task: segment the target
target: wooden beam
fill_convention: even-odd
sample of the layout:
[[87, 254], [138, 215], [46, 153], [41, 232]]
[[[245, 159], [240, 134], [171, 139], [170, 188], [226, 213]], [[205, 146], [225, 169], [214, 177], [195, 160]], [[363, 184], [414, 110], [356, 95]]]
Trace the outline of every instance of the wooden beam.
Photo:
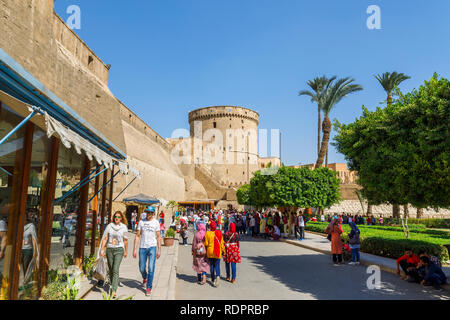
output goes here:
[[[74, 264], [81, 269], [83, 261], [84, 255], [85, 240], [86, 226], [87, 210], [88, 202], [87, 204], [89, 193], [89, 183], [86, 183], [80, 190], [79, 207], [77, 219], [77, 224], [75, 245], [74, 252]], [[89, 176], [90, 170], [90, 161], [86, 155], [84, 157], [84, 165], [82, 174], [80, 178], [82, 180]]]
[[[19, 172], [14, 172], [14, 180], [13, 193], [16, 195], [10, 198], [15, 201], [15, 206], [12, 206], [9, 214], [8, 243], [12, 244], [10, 271], [9, 294], [9, 300], [18, 300], [18, 291], [21, 268], [21, 262], [23, 235], [25, 220], [25, 214], [27, 202], [27, 191], [29, 183], [29, 179], [33, 137], [34, 125], [32, 122], [27, 122], [25, 130], [24, 147], [16, 153], [16, 163], [18, 166]], [[17, 211], [12, 208], [15, 207]]]
[[38, 295], [41, 296], [43, 288], [46, 286], [48, 279], [48, 272], [50, 264], [50, 256], [52, 232], [53, 216], [53, 207], [52, 203], [55, 197], [56, 182], [59, 148], [60, 144], [58, 139], [52, 136], [51, 141], [51, 150], [48, 159], [48, 170], [46, 179], [44, 182], [42, 197], [41, 211], [42, 219], [38, 229], [40, 240], [40, 256], [38, 278]]
[[113, 195], [114, 173], [114, 165], [113, 165], [111, 173], [111, 181], [109, 187], [109, 199], [108, 218], [108, 223], [111, 223], [112, 213], [112, 201]]
[[[91, 243], [91, 249], [90, 254], [93, 255], [95, 254], [96, 242], [97, 221], [98, 203], [98, 194], [96, 197], [95, 206], [93, 209], [92, 222]], [[94, 194], [97, 194], [99, 187], [99, 177], [98, 175], [95, 179], [95, 183]], [[97, 169], [96, 173], [100, 172], [100, 169]]]
[[[104, 219], [106, 212], [106, 207], [105, 209], [106, 203], [106, 194], [107, 188], [103, 188], [102, 193], [102, 203], [101, 212], [100, 231], [100, 240], [103, 236], [104, 229], [105, 227], [104, 223]], [[103, 174], [103, 186], [108, 180], [108, 176], [107, 174], [109, 170], [106, 170]]]

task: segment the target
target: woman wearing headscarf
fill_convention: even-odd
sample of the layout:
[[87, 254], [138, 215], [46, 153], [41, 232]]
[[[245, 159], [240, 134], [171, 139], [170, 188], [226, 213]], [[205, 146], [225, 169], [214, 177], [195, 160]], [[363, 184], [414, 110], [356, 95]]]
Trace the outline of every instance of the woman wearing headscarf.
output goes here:
[[[234, 223], [230, 223], [230, 230], [226, 233], [224, 237], [225, 243], [225, 250], [224, 259], [226, 266], [226, 272], [227, 276], [226, 280], [235, 283], [236, 279], [236, 263], [240, 263], [241, 261], [240, 253], [239, 249], [240, 245], [238, 232], [236, 232], [236, 227]], [[230, 265], [231, 267], [231, 279], [230, 276]]]
[[350, 222], [349, 224], [351, 228], [351, 232], [349, 234], [349, 243], [352, 254], [352, 262], [349, 263], [349, 265], [359, 265], [360, 263], [360, 255], [359, 251], [361, 242], [360, 241], [360, 231], [359, 229], [354, 222]]
[[206, 253], [206, 249], [204, 244], [204, 240], [206, 232], [206, 228], [204, 224], [198, 224], [198, 230], [194, 237], [192, 245], [193, 265], [194, 270], [197, 274], [198, 280], [198, 284], [204, 285], [206, 282], [206, 274], [210, 269], [209, 261], [208, 261]]
[[267, 218], [264, 214], [260, 221], [260, 234], [264, 235], [266, 232], [266, 230]]
[[220, 261], [222, 254], [225, 250], [222, 232], [216, 229], [216, 224], [213, 220], [210, 225], [210, 231], [206, 232], [204, 242], [205, 248], [206, 246], [207, 257], [209, 260], [210, 265], [211, 279], [214, 286], [218, 288], [220, 277]]
[[342, 263], [342, 249], [343, 245], [341, 237], [342, 231], [339, 224], [339, 220], [336, 218], [332, 220], [332, 221], [327, 227], [324, 232], [327, 233], [332, 236], [331, 237], [331, 249], [334, 263]]

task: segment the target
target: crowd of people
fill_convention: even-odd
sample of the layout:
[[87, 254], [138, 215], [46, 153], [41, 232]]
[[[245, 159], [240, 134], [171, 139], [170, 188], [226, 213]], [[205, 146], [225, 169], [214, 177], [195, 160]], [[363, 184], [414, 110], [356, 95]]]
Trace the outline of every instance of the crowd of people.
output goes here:
[[[354, 223], [357, 225], [384, 225], [386, 222], [382, 216], [380, 216], [377, 218], [372, 215], [365, 216], [359, 215], [352, 215], [344, 213], [340, 214], [336, 214], [332, 215], [328, 214], [325, 217], [322, 213], [321, 218], [322, 223], [326, 221], [331, 223], [333, 219], [338, 219], [340, 224], [347, 224]], [[391, 216], [387, 220], [387, 222], [392, 223], [394, 218]]]
[[236, 283], [237, 265], [241, 262], [240, 247], [240, 236], [256, 237], [276, 241], [282, 238], [295, 237], [301, 240], [305, 239], [305, 226], [308, 220], [306, 212], [281, 212], [271, 209], [260, 211], [252, 210], [242, 211], [230, 210], [190, 211], [179, 216], [177, 229], [182, 239], [182, 245], [187, 245], [187, 230], [191, 225], [195, 233], [192, 243], [193, 268], [197, 275], [199, 285], [205, 285], [208, 271], [210, 274], [211, 284], [216, 287], [220, 284], [220, 260], [224, 260], [226, 272], [226, 281]]
[[[406, 247], [404, 255], [397, 259], [397, 274], [400, 274], [400, 267], [405, 274], [402, 278], [408, 282], [419, 283], [424, 286], [433, 286], [436, 290], [441, 291], [441, 285], [447, 284], [447, 278], [442, 269], [442, 265], [438, 258], [422, 250], [417, 255], [413, 253], [412, 249]], [[335, 216], [329, 219], [329, 224], [325, 230], [331, 243], [331, 249], [333, 262], [337, 265], [343, 263], [345, 254], [350, 250], [351, 256], [351, 260], [350, 265], [360, 265], [360, 255], [359, 251], [361, 243], [360, 238], [360, 231], [356, 224], [364, 224], [364, 219], [360, 220], [357, 219], [353, 220], [351, 216], [344, 219], [340, 216]], [[342, 225], [346, 220], [352, 229], [348, 235], [349, 239], [348, 244], [343, 241], [341, 235], [343, 232]]]
[[185, 213], [181, 215], [180, 220], [186, 222], [187, 226], [181, 223], [181, 230], [185, 229], [191, 224], [196, 232], [198, 224], [203, 224], [209, 229], [211, 222], [215, 222], [217, 229], [226, 233], [233, 222], [236, 229], [236, 233], [240, 235], [246, 235], [254, 237], [259, 237], [276, 241], [282, 238], [295, 237], [302, 241], [305, 237], [305, 227], [308, 220], [306, 213], [298, 212], [281, 212], [271, 209], [260, 211], [252, 210], [242, 211], [228, 210], [224, 212], [223, 210], [197, 211], [190, 211], [189, 214]]
[[[210, 274], [211, 284], [215, 287], [219, 287], [221, 272], [221, 259], [225, 260], [226, 282], [235, 283], [237, 279], [237, 264], [241, 263], [240, 236], [254, 237], [277, 241], [283, 238], [305, 239], [305, 227], [310, 218], [306, 210], [288, 212], [271, 209], [261, 211], [253, 210], [242, 211], [230, 210], [189, 211], [176, 214], [172, 219], [171, 227], [179, 232], [182, 240], [181, 245], [187, 246], [189, 226], [194, 230], [194, 236], [192, 243], [193, 269], [197, 276], [198, 285], [204, 285], [207, 281], [207, 274]], [[132, 215], [131, 228], [136, 234], [133, 249], [133, 258], [139, 257], [139, 268], [147, 295], [151, 294], [156, 259], [161, 256], [161, 242], [164, 236], [165, 226], [165, 217], [162, 211], [157, 218], [154, 210], [148, 209], [138, 218], [136, 211]], [[376, 218], [340, 214], [326, 216], [322, 214], [311, 219], [316, 222], [318, 217], [323, 222], [328, 221], [329, 223], [325, 230], [331, 243], [332, 261], [337, 265], [351, 259], [350, 265], [360, 265], [360, 232], [358, 225], [375, 223]], [[128, 229], [125, 215], [118, 211], [113, 216], [113, 220], [105, 229], [98, 256], [106, 255], [110, 274], [111, 291], [116, 295], [119, 278], [119, 269], [122, 259], [127, 257], [128, 239], [127, 235]], [[397, 260], [397, 272], [400, 273], [400, 268], [404, 271], [406, 280], [432, 286], [439, 290], [441, 285], [447, 282], [438, 259], [424, 252], [420, 252], [418, 257], [408, 248], [404, 255]], [[347, 243], [342, 238], [342, 224], [348, 224], [351, 228]], [[383, 224], [382, 218], [377, 222]]]

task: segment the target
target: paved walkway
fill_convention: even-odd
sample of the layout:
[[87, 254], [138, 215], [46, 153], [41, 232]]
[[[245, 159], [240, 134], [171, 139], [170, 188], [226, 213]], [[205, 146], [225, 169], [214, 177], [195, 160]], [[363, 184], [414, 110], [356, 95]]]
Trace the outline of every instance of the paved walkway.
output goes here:
[[[174, 292], [176, 276], [176, 269], [178, 253], [178, 241], [176, 238], [173, 246], [169, 247], [162, 246], [161, 255], [160, 259], [156, 260], [154, 280], [152, 293], [150, 297], [145, 297], [145, 291], [142, 284], [142, 277], [139, 270], [138, 263], [138, 256], [135, 260], [132, 255], [135, 235], [133, 233], [129, 240], [128, 251], [128, 257], [122, 260], [121, 266], [119, 271], [120, 279], [117, 295], [122, 299], [133, 296], [133, 300], [173, 300], [175, 296]], [[103, 300], [101, 288], [94, 287], [84, 298], [84, 300]], [[82, 288], [90, 287], [97, 282], [93, 281], [87, 284], [85, 280]], [[102, 289], [109, 292], [109, 285], [107, 282]]]
[[[316, 251], [278, 241], [271, 241], [252, 238], [248, 236], [241, 236], [241, 246], [242, 262], [237, 265], [237, 280], [235, 284], [225, 281], [225, 264], [221, 261], [221, 277], [220, 286], [216, 288], [211, 285], [209, 275], [207, 284], [198, 286], [196, 275], [192, 268], [192, 258], [191, 249], [192, 233], [190, 233], [188, 242], [190, 246], [180, 246], [177, 269], [176, 294], [176, 300], [305, 300], [386, 300], [406, 299], [411, 300], [426, 300], [431, 299], [450, 300], [450, 293], [446, 291], [437, 292], [432, 288], [409, 283], [400, 279], [397, 275], [387, 272], [381, 271], [380, 278], [380, 289], [370, 289], [367, 285], [370, 275], [365, 266], [333, 265], [330, 256]], [[325, 245], [330, 243], [324, 237]]]
[[[327, 254], [331, 254], [331, 250], [330, 241], [323, 235], [306, 231], [305, 233], [307, 238], [301, 241], [296, 239], [294, 240], [288, 240], [282, 239], [282, 241], [302, 247], [310, 249]], [[367, 265], [378, 265], [380, 269], [387, 272], [396, 273], [396, 260], [394, 259], [383, 257], [361, 252], [360, 257], [361, 263]], [[450, 266], [444, 266], [443, 270], [450, 281]], [[449, 284], [444, 288], [450, 289]]]

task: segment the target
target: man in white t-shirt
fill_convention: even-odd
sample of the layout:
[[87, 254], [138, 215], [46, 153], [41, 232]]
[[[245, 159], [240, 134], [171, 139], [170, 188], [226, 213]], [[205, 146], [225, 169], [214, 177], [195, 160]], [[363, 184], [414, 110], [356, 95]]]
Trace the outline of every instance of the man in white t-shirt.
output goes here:
[[304, 240], [305, 236], [305, 220], [303, 214], [299, 214], [297, 222], [300, 235], [300, 236], [298, 240]]
[[135, 232], [136, 226], [136, 222], [138, 214], [137, 213], [135, 209], [131, 214], [131, 218], [132, 232]]
[[[154, 276], [156, 259], [159, 259], [161, 254], [161, 246], [160, 223], [155, 217], [155, 213], [148, 210], [146, 210], [146, 221], [141, 220], [138, 225], [134, 245], [133, 257], [137, 258], [137, 246], [139, 243], [139, 268], [143, 278], [143, 284], [146, 288], [146, 297], [151, 294], [153, 278]], [[147, 260], [148, 262], [148, 272], [147, 269]]]

